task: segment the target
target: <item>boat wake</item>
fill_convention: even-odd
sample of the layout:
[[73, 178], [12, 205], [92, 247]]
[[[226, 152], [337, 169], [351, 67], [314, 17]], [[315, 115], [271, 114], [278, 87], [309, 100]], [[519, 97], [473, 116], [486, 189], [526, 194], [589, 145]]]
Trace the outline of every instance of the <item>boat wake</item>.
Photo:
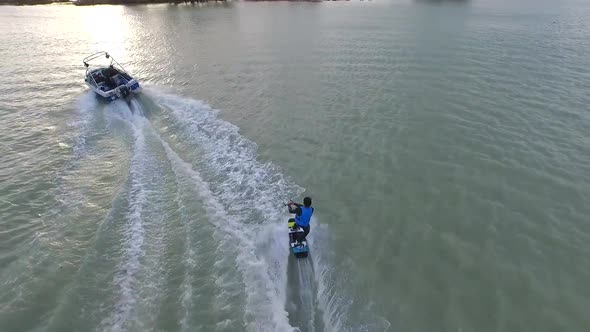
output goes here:
[[[274, 164], [258, 160], [256, 144], [240, 135], [237, 127], [219, 118], [217, 112], [202, 102], [150, 90], [128, 103], [117, 101], [104, 107], [104, 126], [118, 143], [101, 143], [108, 146], [127, 145], [127, 173], [112, 199], [112, 205], [97, 230], [94, 241], [78, 271], [73, 285], [55, 314], [61, 324], [49, 324], [56, 329], [63, 327], [69, 313], [77, 311], [78, 320], [70, 326], [83, 326], [80, 321], [90, 321], [106, 331], [169, 329], [186, 331], [201, 330], [221, 331], [232, 330], [267, 331], [351, 331], [344, 317], [348, 314], [349, 302], [339, 295], [328, 263], [330, 258], [323, 254], [327, 229], [317, 226], [310, 237], [312, 252], [308, 259], [295, 260], [289, 253], [285, 224], [288, 215], [282, 203], [303, 193], [303, 189], [285, 177]], [[75, 143], [79, 159], [87, 158], [89, 126], [80, 125], [82, 135]], [[102, 275], [91, 275], [99, 267]]]
[[[239, 135], [237, 127], [219, 119], [214, 111], [203, 103], [170, 95], [154, 94], [154, 100], [169, 112], [168, 125], [175, 128], [170, 144], [160, 138], [176, 173], [189, 176], [206, 208], [209, 219], [222, 234], [224, 241], [234, 244], [235, 262], [225, 259], [218, 265], [237, 264], [245, 290], [244, 322], [250, 331], [292, 331], [285, 306], [286, 272], [288, 249], [282, 233], [277, 226], [285, 218], [281, 202], [301, 192], [301, 188], [288, 182], [274, 165], [256, 161], [255, 144]], [[188, 141], [194, 152], [188, 151], [186, 157], [190, 162], [181, 158], [171, 146], [187, 151], [188, 146], [182, 146]]]

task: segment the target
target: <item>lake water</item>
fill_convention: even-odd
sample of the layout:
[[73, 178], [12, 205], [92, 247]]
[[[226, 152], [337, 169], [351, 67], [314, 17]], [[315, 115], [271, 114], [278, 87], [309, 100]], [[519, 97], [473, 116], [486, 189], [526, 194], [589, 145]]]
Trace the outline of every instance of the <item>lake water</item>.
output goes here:
[[[590, 331], [590, 19], [590, 2], [584, 0], [542, 1], [421, 1], [399, 0], [331, 3], [235, 2], [193, 6], [156, 5], [79, 7], [64, 5], [0, 8], [0, 331], [392, 331], [415, 332], [458, 331]], [[101, 49], [109, 52], [144, 84], [145, 91], [131, 102], [102, 103], [84, 86], [82, 58]], [[285, 222], [289, 217], [283, 202], [311, 195], [315, 209], [310, 238], [311, 257], [297, 260], [289, 254]]]

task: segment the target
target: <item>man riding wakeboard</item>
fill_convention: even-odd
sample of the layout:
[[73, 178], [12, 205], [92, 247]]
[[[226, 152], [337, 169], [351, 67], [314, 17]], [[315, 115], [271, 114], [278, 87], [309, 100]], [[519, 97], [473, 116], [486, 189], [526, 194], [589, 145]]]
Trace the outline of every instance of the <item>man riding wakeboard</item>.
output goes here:
[[294, 222], [295, 220], [296, 225], [300, 227], [304, 230], [303, 234], [299, 233], [296, 234], [297, 236], [296, 240], [298, 244], [301, 244], [306, 238], [310, 231], [310, 221], [314, 211], [314, 207], [311, 207], [312, 201], [310, 197], [305, 197], [303, 200], [303, 204], [294, 203], [291, 199], [287, 204], [290, 213], [294, 213], [295, 215]]

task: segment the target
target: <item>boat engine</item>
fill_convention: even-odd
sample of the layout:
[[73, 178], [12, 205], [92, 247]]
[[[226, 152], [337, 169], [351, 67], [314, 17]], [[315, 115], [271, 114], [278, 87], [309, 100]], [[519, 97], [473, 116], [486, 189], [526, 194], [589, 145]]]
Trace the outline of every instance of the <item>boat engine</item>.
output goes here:
[[126, 86], [125, 85], [121, 85], [119, 88], [119, 90], [121, 94], [122, 97], [125, 98], [129, 97], [130, 93], [131, 93], [130, 89]]

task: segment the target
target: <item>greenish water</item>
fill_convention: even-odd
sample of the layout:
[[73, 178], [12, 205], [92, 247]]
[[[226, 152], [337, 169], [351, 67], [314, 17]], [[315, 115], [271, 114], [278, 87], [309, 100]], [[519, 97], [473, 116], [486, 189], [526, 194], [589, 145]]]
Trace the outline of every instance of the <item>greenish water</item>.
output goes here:
[[[238, 2], [200, 6], [70, 6], [0, 7], [0, 310], [0, 330], [5, 331], [321, 331], [590, 331], [590, 204], [590, 68], [590, 3], [579, 1], [408, 1], [337, 2], [339, 3]], [[82, 57], [99, 50], [107, 50], [146, 86], [144, 93], [129, 104], [100, 102], [83, 85]], [[289, 217], [282, 202], [313, 196], [316, 214], [312, 222], [310, 258], [298, 261], [289, 255], [284, 221]]]

